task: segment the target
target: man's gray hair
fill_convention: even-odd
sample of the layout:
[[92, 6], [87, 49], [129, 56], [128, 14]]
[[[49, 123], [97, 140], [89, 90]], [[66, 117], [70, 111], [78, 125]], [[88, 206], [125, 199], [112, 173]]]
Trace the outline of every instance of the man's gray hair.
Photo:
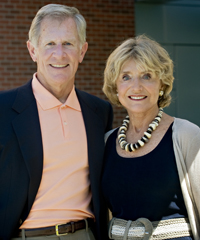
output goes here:
[[68, 18], [72, 18], [75, 21], [79, 38], [81, 46], [85, 43], [86, 39], [86, 22], [84, 18], [80, 13], [78, 9], [74, 7], [70, 7], [65, 5], [55, 4], [49, 4], [44, 6], [37, 12], [37, 13], [32, 22], [29, 32], [29, 39], [35, 47], [38, 45], [38, 42], [40, 34], [40, 28], [42, 20], [47, 17], [48, 18], [53, 20], [53, 19], [61, 21], [63, 21]]

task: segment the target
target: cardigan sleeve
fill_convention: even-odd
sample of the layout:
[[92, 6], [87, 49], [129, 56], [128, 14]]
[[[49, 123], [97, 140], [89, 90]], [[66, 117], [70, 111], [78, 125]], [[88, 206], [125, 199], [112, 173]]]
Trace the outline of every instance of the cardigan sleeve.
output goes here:
[[174, 149], [179, 176], [183, 195], [192, 229], [193, 235], [195, 240], [200, 239], [200, 200], [199, 202], [200, 196], [200, 128], [196, 125], [186, 120], [175, 118], [173, 126], [173, 141]]

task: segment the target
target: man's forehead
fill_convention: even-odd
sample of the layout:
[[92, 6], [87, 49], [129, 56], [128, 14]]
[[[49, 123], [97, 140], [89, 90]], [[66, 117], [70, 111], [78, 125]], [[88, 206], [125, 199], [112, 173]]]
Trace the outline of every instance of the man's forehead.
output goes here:
[[76, 24], [74, 19], [70, 17], [67, 17], [63, 18], [65, 17], [60, 18], [56, 17], [51, 17], [47, 16], [49, 17], [45, 17], [41, 22], [40, 28], [46, 28], [44, 27], [48, 28], [47, 27], [51, 28], [51, 27], [56, 25], [56, 26], [60, 27], [62, 25], [66, 25], [66, 28], [73, 27], [77, 28], [76, 27]]
[[68, 16], [64, 16], [60, 15], [62, 16], [54, 15], [47, 15], [49, 16], [45, 16], [41, 22], [41, 23], [46, 22], [57, 22], [61, 23], [67, 20], [71, 20], [74, 21], [74, 19], [72, 17]]
[[63, 37], [67, 37], [68, 40], [69, 38], [73, 41], [77, 41], [79, 39], [78, 36], [77, 28], [74, 19], [70, 18], [66, 18], [62, 20], [58, 19], [55, 20], [51, 18], [45, 18], [41, 23], [40, 31], [40, 35], [39, 38], [54, 38], [62, 36]]

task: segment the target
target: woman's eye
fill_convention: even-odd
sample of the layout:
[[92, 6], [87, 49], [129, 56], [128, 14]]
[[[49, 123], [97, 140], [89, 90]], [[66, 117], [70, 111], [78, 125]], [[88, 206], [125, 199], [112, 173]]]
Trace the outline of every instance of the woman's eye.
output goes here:
[[151, 74], [147, 73], [143, 75], [142, 78], [143, 79], [147, 80], [151, 79]]
[[125, 75], [121, 78], [125, 81], [126, 81], [130, 79], [130, 76], [129, 75]]

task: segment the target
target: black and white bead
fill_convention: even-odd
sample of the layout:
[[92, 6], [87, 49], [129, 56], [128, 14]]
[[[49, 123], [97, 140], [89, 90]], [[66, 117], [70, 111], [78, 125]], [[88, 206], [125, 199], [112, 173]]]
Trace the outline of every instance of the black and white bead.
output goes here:
[[146, 132], [144, 132], [144, 136], [139, 140], [135, 143], [128, 143], [126, 140], [126, 133], [128, 129], [129, 123], [129, 116], [125, 116], [127, 117], [123, 120], [122, 126], [119, 129], [118, 140], [120, 147], [124, 150], [128, 152], [132, 152], [144, 146], [144, 144], [148, 142], [151, 137], [152, 132], [156, 129], [160, 122], [162, 117], [163, 111], [162, 107], [161, 109], [160, 107], [158, 115], [155, 118], [149, 125], [149, 126]]

